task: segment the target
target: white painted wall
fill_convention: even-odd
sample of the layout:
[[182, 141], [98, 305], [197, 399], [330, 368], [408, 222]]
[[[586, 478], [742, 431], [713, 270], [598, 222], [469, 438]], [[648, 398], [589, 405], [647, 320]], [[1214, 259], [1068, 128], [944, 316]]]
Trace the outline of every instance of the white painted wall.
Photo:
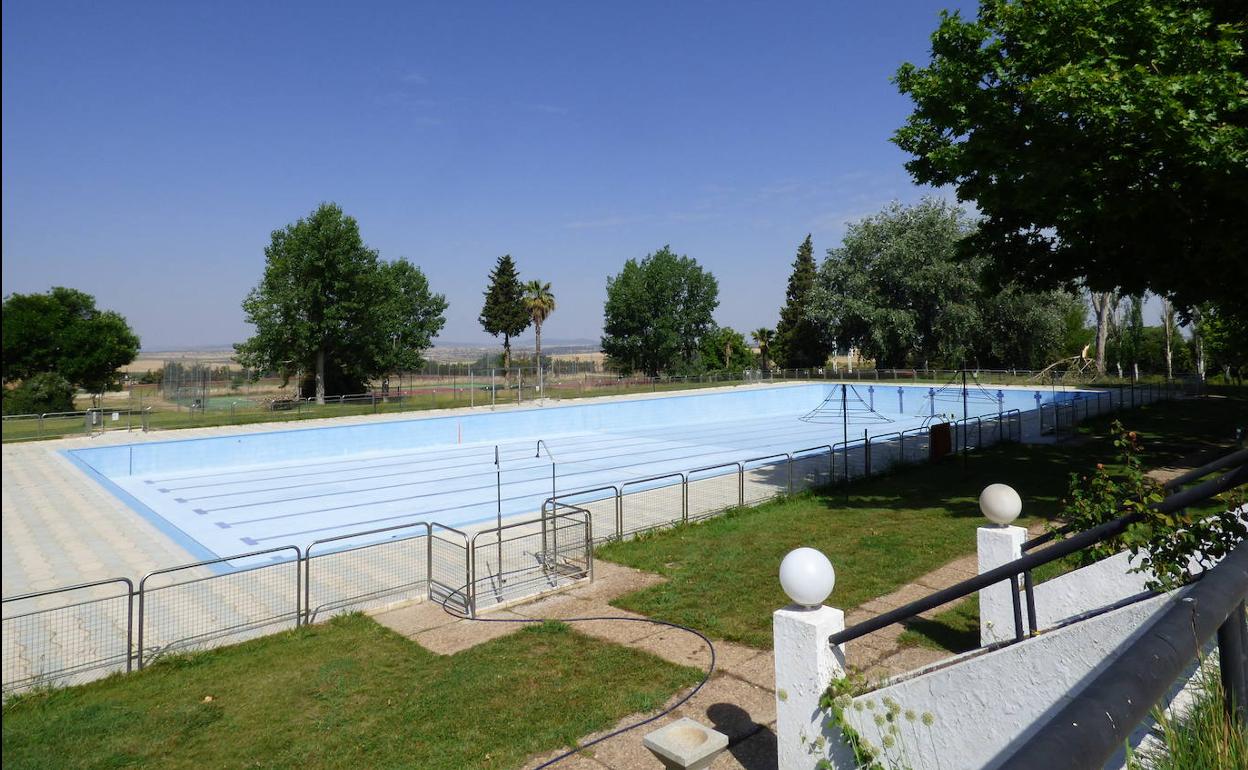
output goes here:
[[[1127, 550], [1093, 564], [1064, 574], [1034, 586], [1034, 596], [1038, 629], [1044, 630], [1089, 612], [1107, 607], [1146, 591], [1146, 582], [1153, 576], [1150, 571], [1132, 572], [1144, 555], [1133, 558]], [[1014, 639], [1013, 611], [1007, 584], [1001, 584], [980, 591], [981, 644]], [[978, 566], [981, 573], [1019, 558], [1022, 554], [1017, 534], [1008, 532], [1011, 528], [983, 527], [978, 530]], [[1188, 570], [1194, 574], [1200, 572], [1202, 568], [1197, 560], [1193, 559]], [[1240, 511], [1241, 519], [1248, 515], [1248, 510]]]
[[[1031, 735], [1035, 721], [1079, 692], [1106, 664], [1106, 657], [1144, 632], [1162, 609], [1167, 608], [1185, 588], [1176, 593], [1159, 596], [990, 652], [970, 653], [954, 665], [947, 666], [889, 685], [854, 699], [854, 705], [846, 711], [848, 723], [885, 758], [885, 766], [950, 770], [994, 767], [1006, 747]], [[876, 716], [887, 714], [886, 697], [896, 703], [899, 711], [892, 722], [877, 723]], [[891, 749], [884, 744], [890, 723], [898, 725]], [[931, 726], [923, 724], [923, 714], [931, 714]]]

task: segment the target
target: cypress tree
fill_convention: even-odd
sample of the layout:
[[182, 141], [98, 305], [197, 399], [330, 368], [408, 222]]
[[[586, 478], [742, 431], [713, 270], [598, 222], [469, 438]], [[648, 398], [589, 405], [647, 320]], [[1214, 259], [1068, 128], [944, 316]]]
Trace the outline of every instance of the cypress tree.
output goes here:
[[813, 253], [812, 237], [809, 233], [798, 249], [786, 290], [786, 302], [781, 311], [772, 348], [773, 356], [782, 368], [802, 368], [819, 367], [826, 363], [827, 353], [818, 326], [806, 318], [809, 295], [816, 282], [817, 268]]
[[485, 294], [485, 301], [479, 320], [484, 330], [494, 336], [504, 336], [504, 362], [505, 377], [511, 361], [510, 339], [522, 333], [532, 322], [524, 296], [524, 287], [519, 278], [515, 264], [510, 255], [502, 255], [489, 275], [490, 284]]

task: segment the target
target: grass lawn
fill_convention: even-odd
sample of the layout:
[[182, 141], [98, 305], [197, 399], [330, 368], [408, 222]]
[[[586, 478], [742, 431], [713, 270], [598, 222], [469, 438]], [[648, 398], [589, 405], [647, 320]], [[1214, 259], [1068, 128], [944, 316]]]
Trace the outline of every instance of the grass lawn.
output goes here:
[[[846, 610], [893, 590], [957, 557], [975, 552], [975, 531], [984, 521], [977, 507], [978, 492], [990, 482], [1005, 482], [1015, 487], [1025, 500], [1021, 524], [1056, 518], [1072, 472], [1090, 468], [1097, 462], [1113, 463], [1114, 450], [1106, 435], [1110, 418], [1086, 423], [1079, 440], [1056, 445], [1004, 445], [971, 455], [966, 469], [960, 457], [910, 468], [852, 484], [848, 490], [824, 490], [729, 513], [721, 517], [601, 547], [599, 557], [665, 575], [669, 581], [617, 599], [617, 606], [665, 620], [690, 625], [716, 637], [764, 648], [771, 646], [771, 612], [787, 603], [776, 578], [779, 562], [790, 549], [804, 545], [823, 549], [837, 569], [837, 585], [829, 603]], [[1148, 465], [1175, 463], [1193, 452], [1228, 446], [1236, 425], [1248, 424], [1248, 390], [1220, 391], [1215, 398], [1161, 403], [1121, 415], [1127, 426], [1142, 433]], [[952, 634], [966, 621], [952, 618]]]
[[631, 713], [657, 708], [678, 690], [698, 682], [701, 671], [668, 663], [651, 655], [577, 634], [563, 623], [535, 625], [450, 657], [438, 656], [361, 615], [348, 615], [311, 627], [158, 663], [143, 671], [81, 686], [18, 697], [3, 709], [3, 757], [7, 768], [342, 768], [405, 767], [438, 769], [515, 767], [532, 755], [565, 747]]

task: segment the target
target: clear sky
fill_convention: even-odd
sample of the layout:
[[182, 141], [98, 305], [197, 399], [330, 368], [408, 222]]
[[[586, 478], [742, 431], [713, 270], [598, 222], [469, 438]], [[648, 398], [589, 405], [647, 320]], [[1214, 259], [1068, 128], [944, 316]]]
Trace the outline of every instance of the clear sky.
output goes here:
[[42, 291], [55, 284], [81, 288], [128, 318], [149, 350], [230, 343], [248, 336], [239, 301], [259, 279], [270, 232], [333, 200], [359, 221], [366, 242], [385, 258], [405, 257], [419, 265], [450, 302], [442, 342], [489, 342], [477, 322], [487, 273], [499, 254], [512, 253], [524, 277], [552, 281], [559, 308], [544, 328], [547, 339], [598, 339], [606, 281], [628, 259], [669, 245], [710, 269], [720, 281], [719, 323], [743, 330], [775, 325], [794, 251], [809, 231], [819, 254], [838, 243], [846, 225], [894, 199], [911, 202], [928, 192], [912, 185], [889, 138], [908, 113], [908, 102], [888, 80], [901, 61], [926, 61], [929, 35], [948, 0], [849, 2], [166, 3], [13, 1], [3, 3], [3, 293]]

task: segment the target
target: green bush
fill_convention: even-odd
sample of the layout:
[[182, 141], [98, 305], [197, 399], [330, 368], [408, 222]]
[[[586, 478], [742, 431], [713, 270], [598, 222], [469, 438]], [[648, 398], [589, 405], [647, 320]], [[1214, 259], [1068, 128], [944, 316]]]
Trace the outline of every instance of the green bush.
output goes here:
[[56, 373], [46, 372], [34, 375], [24, 380], [14, 389], [5, 389], [3, 399], [3, 415], [74, 411], [75, 389], [67, 379]]

